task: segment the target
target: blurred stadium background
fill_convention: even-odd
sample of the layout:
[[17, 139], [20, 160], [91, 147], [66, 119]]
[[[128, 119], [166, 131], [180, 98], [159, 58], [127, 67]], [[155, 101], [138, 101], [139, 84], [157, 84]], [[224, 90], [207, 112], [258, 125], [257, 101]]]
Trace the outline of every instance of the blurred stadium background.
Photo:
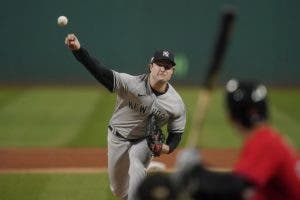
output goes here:
[[[253, 78], [277, 85], [292, 85], [300, 83], [298, 76], [300, 71], [298, 55], [299, 37], [300, 29], [298, 28], [299, 20], [298, 8], [300, 3], [294, 0], [285, 1], [277, 0], [254, 1], [222, 0], [216, 0], [208, 2], [188, 0], [187, 1], [131, 0], [130, 2], [118, 0], [102, 1], [88, 0], [84, 2], [77, 0], [71, 2], [58, 0], [47, 1], [43, 0], [37, 1], [6, 1], [1, 7], [1, 36], [2, 40], [1, 57], [1, 83], [8, 83], [69, 83], [85, 83], [93, 81], [83, 68], [72, 57], [64, 45], [64, 38], [67, 33], [72, 32], [76, 33], [84, 46], [88, 48], [92, 54], [98, 56], [107, 65], [117, 70], [135, 74], [143, 72], [154, 50], [161, 48], [168, 48], [177, 53], [179, 65], [176, 80], [185, 83], [197, 83], [201, 82], [214, 40], [221, 6], [227, 2], [237, 6], [239, 13], [236, 29], [226, 60], [221, 81], [231, 76], [246, 78]], [[61, 15], [66, 15], [69, 19], [69, 25], [64, 28], [59, 28], [56, 23], [56, 18]]]
[[[209, 148], [239, 148], [240, 140], [226, 121], [222, 100], [222, 84], [231, 77], [263, 81], [270, 89], [272, 123], [282, 131], [299, 149], [300, 145], [300, 110], [299, 106], [300, 98], [300, 63], [298, 52], [300, 29], [298, 25], [300, 21], [298, 10], [300, 2], [295, 0], [284, 1], [278, 0], [252, 1], [230, 0], [197, 1], [193, 0], [180, 1], [180, 0], [153, 1], [139, 0], [126, 1], [118, 0], [101, 1], [91, 0], [82, 1], [40, 0], [28, 1], [4, 1], [0, 9], [1, 39], [0, 64], [0, 148], [50, 148], [106, 147], [106, 127], [114, 106], [115, 96], [107, 92], [74, 58], [64, 45], [64, 39], [67, 33], [73, 32], [77, 34], [82, 44], [95, 56], [112, 69], [133, 74], [146, 73], [146, 67], [154, 50], [167, 47], [175, 52], [177, 65], [173, 83], [178, 89], [186, 104], [188, 115], [186, 135], [189, 132], [198, 91], [202, 81], [213, 45], [219, 17], [220, 8], [225, 4], [232, 4], [238, 8], [238, 17], [234, 34], [229, 47], [218, 84], [220, 87], [214, 95], [200, 140], [201, 146]], [[110, 199], [114, 199], [110, 194], [106, 173], [89, 173], [91, 174], [55, 173], [0, 173], [0, 199]], [[69, 25], [63, 28], [57, 26], [56, 21], [61, 14], [69, 17]], [[185, 144], [186, 134], [181, 145]]]

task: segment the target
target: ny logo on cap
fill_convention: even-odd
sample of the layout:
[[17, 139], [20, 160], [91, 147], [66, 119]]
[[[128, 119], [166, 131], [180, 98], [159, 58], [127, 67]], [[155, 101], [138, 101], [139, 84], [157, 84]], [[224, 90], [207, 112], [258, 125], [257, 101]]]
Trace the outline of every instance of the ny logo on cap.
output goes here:
[[165, 57], [169, 57], [169, 52], [167, 51], [163, 51], [163, 56]]

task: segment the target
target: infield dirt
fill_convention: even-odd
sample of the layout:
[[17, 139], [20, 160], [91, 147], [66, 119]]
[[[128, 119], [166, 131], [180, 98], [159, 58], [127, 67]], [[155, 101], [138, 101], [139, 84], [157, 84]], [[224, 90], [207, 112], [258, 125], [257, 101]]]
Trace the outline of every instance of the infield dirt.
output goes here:
[[[61, 171], [59, 170], [70, 171], [87, 172], [97, 170], [105, 170], [107, 167], [107, 148], [4, 148], [0, 150], [0, 172], [5, 173], [22, 171], [33, 172], [37, 171], [40, 172]], [[200, 151], [204, 163], [213, 168], [230, 169], [236, 161], [239, 152], [235, 149], [204, 149]], [[181, 150], [180, 148], [169, 155], [162, 155], [159, 157], [153, 159], [154, 161], [163, 162], [166, 166], [168, 170], [174, 169], [177, 155]]]

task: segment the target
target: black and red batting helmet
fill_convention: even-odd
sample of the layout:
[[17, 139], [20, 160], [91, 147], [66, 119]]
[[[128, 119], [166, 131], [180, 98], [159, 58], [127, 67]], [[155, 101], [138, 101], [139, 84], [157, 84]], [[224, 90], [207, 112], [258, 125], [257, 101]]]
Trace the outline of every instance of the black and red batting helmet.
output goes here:
[[262, 84], [253, 82], [239, 81], [235, 79], [232, 79], [227, 82], [226, 87], [226, 103], [231, 119], [239, 123], [246, 128], [251, 128], [257, 123], [264, 121], [268, 119], [267, 91], [266, 87]]

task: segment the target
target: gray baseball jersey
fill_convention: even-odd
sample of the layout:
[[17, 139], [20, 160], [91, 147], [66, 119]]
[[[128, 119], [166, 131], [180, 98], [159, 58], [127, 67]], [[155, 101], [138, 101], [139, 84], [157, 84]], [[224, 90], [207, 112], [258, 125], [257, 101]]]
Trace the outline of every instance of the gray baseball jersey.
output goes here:
[[77, 60], [82, 63], [91, 74], [110, 91], [117, 93], [117, 99], [114, 112], [110, 121], [108, 129], [108, 166], [110, 185], [112, 192], [119, 198], [131, 200], [135, 199], [136, 190], [146, 175], [146, 169], [151, 159], [151, 152], [145, 139], [145, 131], [149, 115], [153, 114], [156, 115], [158, 125], [161, 127], [166, 124], [169, 133], [167, 140], [171, 152], [178, 144], [184, 131], [186, 120], [186, 116], [184, 104], [181, 98], [172, 86], [168, 83], [168, 89], [166, 93], [157, 95], [153, 92], [149, 84], [148, 78], [149, 74], [135, 76], [110, 70], [106, 68], [94, 58], [90, 57], [87, 51], [83, 48], [77, 51], [72, 51]]
[[164, 126], [167, 122], [167, 129], [169, 133], [183, 133], [186, 121], [185, 106], [180, 96], [170, 84], [166, 93], [161, 95], [157, 96], [152, 92], [148, 79], [148, 74], [138, 75], [140, 76], [134, 76], [124, 73], [113, 71], [114, 75], [114, 92], [118, 93], [114, 112], [110, 121], [110, 125], [115, 129], [123, 136], [130, 139], [135, 139], [144, 137], [144, 132], [147, 121], [147, 117], [151, 114], [156, 115], [160, 127]]

